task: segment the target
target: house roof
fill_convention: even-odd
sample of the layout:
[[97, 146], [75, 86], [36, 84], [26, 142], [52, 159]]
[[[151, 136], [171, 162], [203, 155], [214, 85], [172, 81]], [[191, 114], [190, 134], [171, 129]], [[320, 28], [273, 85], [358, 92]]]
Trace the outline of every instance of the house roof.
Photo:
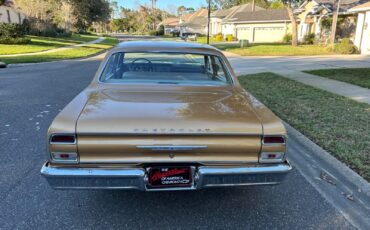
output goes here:
[[[351, 11], [350, 9], [369, 1], [370, 0], [340, 0], [340, 3], [339, 12], [347, 12]], [[313, 13], [322, 9], [318, 7], [322, 7], [328, 10], [328, 11], [330, 14], [333, 10], [334, 0], [312, 0], [318, 5], [313, 9]], [[307, 3], [309, 1], [305, 1], [299, 8], [300, 8], [304, 7]], [[298, 10], [297, 13], [299, 10], [298, 8]]]
[[182, 15], [186, 17], [181, 17], [181, 21], [180, 24], [184, 26], [207, 26], [208, 18], [208, 10], [206, 9], [200, 9], [198, 10], [192, 14]]
[[277, 21], [290, 21], [288, 13], [286, 9], [269, 9], [267, 10], [259, 11], [244, 13], [246, 12], [241, 12], [237, 13], [231, 18], [227, 21], [227, 23], [231, 23], [252, 22], [256, 22]]
[[222, 9], [215, 11], [211, 13], [211, 17], [223, 18], [227, 16], [232, 12], [240, 6], [234, 6], [234, 7], [227, 9]]
[[180, 21], [185, 22], [189, 20], [189, 18], [193, 15], [189, 13], [190, 14], [182, 14], [180, 17]]
[[358, 5], [350, 9], [350, 11], [354, 12], [361, 11], [370, 11], [370, 1], [363, 4], [359, 5]]
[[160, 25], [173, 26], [177, 26], [179, 23], [180, 19], [178, 18], [167, 18], [163, 20], [160, 24]]
[[[237, 6], [225, 17], [224, 22], [228, 22], [230, 20], [231, 23], [234, 17], [235, 19], [235, 15], [240, 14], [251, 13], [252, 11], [252, 4], [248, 3], [246, 4], [244, 4]], [[255, 6], [255, 12], [260, 11], [264, 11], [265, 9], [261, 7], [257, 6]]]
[[181, 24], [182, 26], [193, 27], [206, 27], [208, 22], [208, 18], [206, 17], [196, 16], [198, 17], [195, 17], [191, 20], [185, 23]]

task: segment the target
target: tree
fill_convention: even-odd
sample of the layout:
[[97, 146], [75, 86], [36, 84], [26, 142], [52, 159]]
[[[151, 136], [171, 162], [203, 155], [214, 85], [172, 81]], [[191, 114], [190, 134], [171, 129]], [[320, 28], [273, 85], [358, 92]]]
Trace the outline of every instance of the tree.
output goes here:
[[[227, 9], [237, 5], [248, 3], [252, 3], [254, 1], [252, 0], [213, 0], [214, 4], [220, 9]], [[255, 0], [255, 4], [258, 6], [265, 8], [268, 8], [269, 5], [267, 0]]]
[[275, 0], [270, 3], [270, 7], [268, 8], [273, 9], [280, 9], [285, 8], [283, 3], [281, 1]]
[[339, 0], [334, 0], [333, 7], [333, 18], [331, 27], [330, 42], [331, 45], [334, 45], [335, 42], [336, 30], [338, 18], [339, 4]]
[[294, 14], [293, 9], [293, 4], [295, 4], [299, 2], [300, 1], [294, 0], [282, 0], [283, 5], [286, 7], [292, 27], [292, 46], [298, 46], [298, 25], [297, 20]]
[[112, 18], [115, 19], [119, 18], [120, 16], [120, 9], [118, 5], [118, 2], [114, 0], [110, 0], [109, 2], [112, 15]]
[[80, 31], [86, 31], [88, 27], [95, 23], [103, 23], [108, 21], [111, 13], [111, 9], [108, 0], [69, 0], [72, 6], [72, 12], [76, 19], [73, 25]]
[[179, 6], [177, 9], [177, 13], [178, 15], [182, 15], [187, 9], [186, 7], [182, 5], [183, 6]]

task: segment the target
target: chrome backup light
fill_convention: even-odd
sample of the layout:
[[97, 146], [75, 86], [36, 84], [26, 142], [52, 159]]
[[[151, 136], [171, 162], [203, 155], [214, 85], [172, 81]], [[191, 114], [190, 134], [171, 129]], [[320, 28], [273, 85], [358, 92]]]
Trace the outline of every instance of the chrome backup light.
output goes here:
[[260, 154], [260, 158], [259, 162], [262, 163], [279, 163], [284, 161], [285, 159], [285, 153], [281, 152], [263, 152]]
[[52, 151], [51, 156], [53, 162], [64, 163], [78, 163], [78, 154], [73, 152], [57, 152], [53, 152]]

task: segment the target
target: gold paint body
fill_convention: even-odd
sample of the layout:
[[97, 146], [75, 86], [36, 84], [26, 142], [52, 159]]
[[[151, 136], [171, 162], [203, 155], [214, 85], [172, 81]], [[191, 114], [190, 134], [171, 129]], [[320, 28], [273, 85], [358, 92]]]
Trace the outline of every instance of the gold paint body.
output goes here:
[[[285, 146], [262, 146], [261, 141], [263, 135], [286, 135], [285, 129], [281, 121], [271, 111], [258, 101], [241, 87], [227, 59], [219, 50], [206, 46], [184, 43], [156, 42], [135, 42], [121, 45], [111, 51], [103, 61], [91, 84], [65, 107], [55, 119], [48, 130], [48, 141], [51, 134], [60, 133], [75, 134], [77, 138], [77, 145], [49, 145], [49, 152], [79, 152], [79, 164], [75, 167], [82, 167], [86, 164], [105, 166], [110, 165], [134, 165], [156, 163], [197, 163], [207, 165], [254, 164], [258, 163], [260, 151], [275, 152], [285, 152]], [[99, 78], [110, 55], [116, 52], [178, 52], [208, 54], [222, 57], [233, 79], [232, 85], [223, 86], [175, 85], [158, 85], [118, 84], [100, 83]], [[165, 151], [154, 151], [150, 149], [140, 149], [136, 146], [157, 145], [207, 146], [209, 148], [169, 152]]]

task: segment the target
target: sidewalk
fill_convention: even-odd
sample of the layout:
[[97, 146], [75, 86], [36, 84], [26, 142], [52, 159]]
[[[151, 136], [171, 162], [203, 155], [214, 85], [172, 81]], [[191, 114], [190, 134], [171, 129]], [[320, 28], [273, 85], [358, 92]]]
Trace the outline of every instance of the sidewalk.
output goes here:
[[272, 72], [282, 76], [320, 89], [336, 94], [347, 97], [360, 102], [366, 103], [370, 105], [370, 90], [362, 87], [339, 81], [326, 78], [306, 73], [298, 71], [290, 70], [281, 70], [279, 71], [272, 71]]
[[237, 75], [247, 74], [251, 74], [263, 72], [272, 72], [276, 70], [291, 70], [300, 71], [318, 69], [352, 68], [370, 68], [370, 56], [358, 55], [329, 55], [307, 56], [240, 56], [235, 54], [231, 54], [228, 52], [223, 52], [228, 58], [234, 69]]
[[357, 101], [370, 104], [370, 89], [368, 89], [347, 83], [322, 77], [302, 72], [300, 72], [305, 70], [324, 69], [347, 68], [370, 68], [370, 56], [352, 55], [335, 55], [313, 56], [293, 56], [271, 57], [263, 56], [259, 57], [245, 56], [241, 56], [226, 52], [224, 53], [229, 59], [237, 75], [250, 74], [265, 72], [272, 72], [293, 80], [333, 93], [350, 98]]
[[99, 43], [105, 40], [105, 38], [103, 37], [99, 37], [98, 39], [88, 42], [86, 42], [74, 45], [57, 48], [43, 51], [37, 52], [16, 54], [0, 55], [0, 59], [2, 57], [11, 57], [24, 56], [28, 56], [42, 54], [50, 53], [67, 50], [70, 49], [76, 48], [89, 44], [94, 44]]

